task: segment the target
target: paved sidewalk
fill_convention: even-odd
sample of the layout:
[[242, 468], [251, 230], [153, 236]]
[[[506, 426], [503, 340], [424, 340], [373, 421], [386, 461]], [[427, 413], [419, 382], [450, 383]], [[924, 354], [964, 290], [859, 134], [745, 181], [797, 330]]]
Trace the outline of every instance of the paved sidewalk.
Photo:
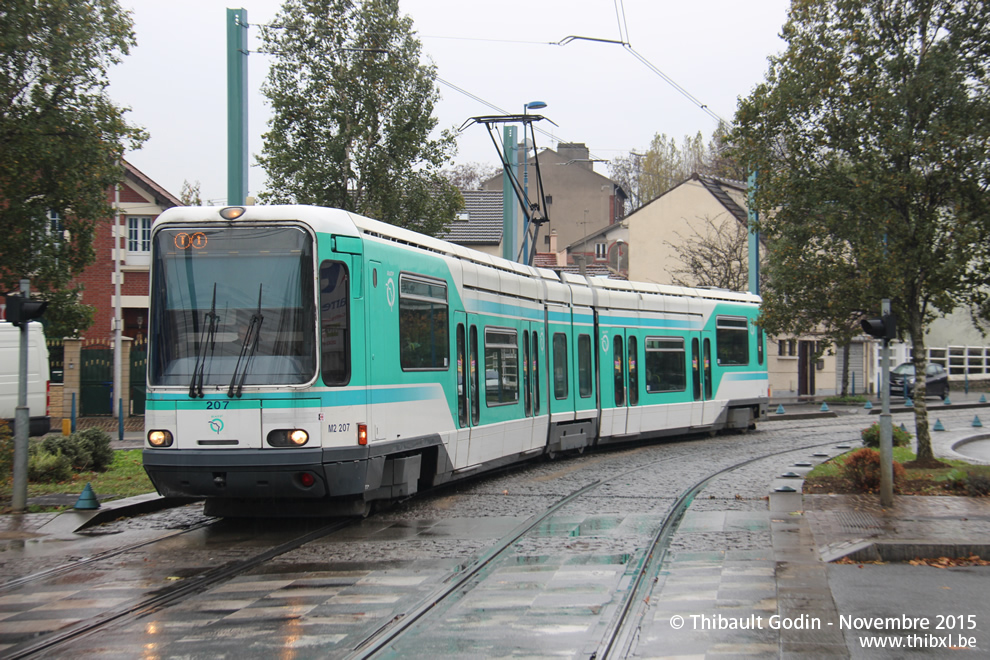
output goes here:
[[[665, 562], [636, 651], [638, 658], [863, 658], [944, 657], [947, 650], [970, 651], [970, 657], [990, 656], [990, 603], [985, 599], [990, 582], [990, 566], [942, 568], [904, 563], [917, 558], [990, 557], [990, 498], [935, 496], [895, 496], [893, 507], [880, 507], [878, 495], [802, 495], [800, 478], [773, 478], [766, 511], [712, 511], [692, 504], [677, 533], [707, 535], [709, 545], [722, 551], [677, 553]], [[974, 463], [986, 462], [959, 453], [972, 450], [965, 442], [990, 443], [990, 436], [971, 424], [969, 410], [954, 412], [937, 404], [930, 411], [930, 424], [941, 418], [946, 431], [932, 432], [933, 449], [938, 458], [964, 458]], [[742, 529], [766, 529], [766, 548], [738, 548], [732, 535]], [[838, 446], [806, 462], [815, 464], [847, 450]], [[787, 406], [788, 414], [812, 415], [811, 405]], [[803, 476], [811, 465], [787, 467]], [[776, 491], [789, 486], [794, 492]]]

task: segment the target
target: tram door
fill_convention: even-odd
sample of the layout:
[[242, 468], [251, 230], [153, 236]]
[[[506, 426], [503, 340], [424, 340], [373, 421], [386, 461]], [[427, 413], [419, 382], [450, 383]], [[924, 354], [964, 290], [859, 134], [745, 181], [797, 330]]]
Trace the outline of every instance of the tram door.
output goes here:
[[478, 324], [472, 322], [471, 318], [463, 312], [454, 312], [455, 367], [456, 389], [456, 429], [454, 446], [449, 448], [455, 467], [462, 467], [468, 463], [472, 429], [480, 424], [480, 405], [479, 374], [480, 364], [478, 336]]
[[[390, 358], [388, 351], [392, 349], [391, 342], [375, 341], [372, 337], [373, 330], [366, 334], [367, 348], [365, 352], [368, 401], [366, 421], [369, 441], [381, 440], [387, 437], [390, 430], [382, 427], [390, 423], [385, 414], [382, 419], [376, 419], [375, 404], [381, 390], [378, 386], [387, 384], [389, 378], [388, 365]], [[379, 261], [370, 260], [369, 315], [368, 329], [394, 327], [390, 314], [395, 306], [395, 300], [398, 283], [398, 274]], [[397, 356], [391, 359], [397, 360]]]
[[708, 403], [713, 397], [712, 376], [713, 344], [711, 332], [702, 332], [692, 335], [691, 342], [690, 364], [693, 400], [691, 419], [691, 426], [701, 426], [706, 425], [706, 412], [712, 407]]
[[[602, 328], [602, 342], [603, 356], [601, 373], [602, 389], [602, 435], [620, 436], [627, 433], [628, 408], [629, 402], [628, 381], [627, 340], [625, 329], [620, 328]], [[607, 346], [611, 347], [608, 353], [604, 350]]]
[[528, 426], [530, 437], [528, 441], [530, 448], [546, 444], [549, 421], [549, 411], [547, 406], [544, 368], [545, 364], [544, 348], [545, 344], [545, 325], [540, 322], [525, 322], [522, 337], [522, 349], [520, 361], [523, 365], [524, 412], [527, 418], [532, 418], [532, 425]]

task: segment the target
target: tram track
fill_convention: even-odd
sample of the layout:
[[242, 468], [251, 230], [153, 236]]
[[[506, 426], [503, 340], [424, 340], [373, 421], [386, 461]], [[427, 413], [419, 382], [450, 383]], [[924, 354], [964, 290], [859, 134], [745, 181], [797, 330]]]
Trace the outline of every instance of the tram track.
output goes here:
[[4, 594], [29, 584], [54, 578], [83, 568], [99, 562], [108, 560], [146, 547], [209, 527], [217, 524], [220, 520], [207, 520], [195, 523], [184, 529], [177, 530], [165, 535], [105, 551], [67, 563], [52, 567], [35, 573], [10, 580], [0, 584], [0, 595]]
[[[354, 524], [354, 518], [337, 520], [245, 559], [229, 562], [196, 576], [183, 580], [172, 587], [166, 587], [150, 594], [121, 604], [102, 613], [56, 631], [5, 650], [3, 655], [5, 659], [12, 660], [50, 654], [78, 639], [108, 628], [120, 621], [143, 616], [176, 604], [210, 588], [239, 576], [276, 557], [294, 550], [306, 544], [339, 531]], [[89, 562], [105, 560], [194, 530], [190, 529], [92, 557]], [[16, 586], [22, 586], [46, 577], [52, 577], [71, 570], [76, 565], [64, 565], [25, 578]], [[216, 521], [210, 521], [197, 526], [197, 530], [210, 525]], [[12, 585], [12, 581], [3, 586]]]
[[[509, 554], [516, 543], [534, 529], [543, 525], [567, 505], [605, 485], [670, 460], [665, 457], [607, 477], [594, 480], [573, 491], [531, 517], [502, 537], [485, 553], [447, 577], [436, 590], [402, 613], [395, 616], [352, 648], [352, 652], [346, 656], [349, 660], [362, 660], [375, 657], [399, 641], [405, 635], [430, 626], [431, 616], [481, 584], [485, 575]], [[614, 616], [607, 624], [596, 649], [588, 656], [596, 660], [626, 656], [634, 645], [641, 621], [646, 610], [649, 595], [681, 520], [696, 496], [715, 480], [751, 464], [789, 454], [811, 450], [834, 444], [832, 440], [767, 453], [752, 457], [708, 474], [683, 491], [674, 501], [648, 546], [644, 549], [635, 574], [619, 602], [614, 607]]]

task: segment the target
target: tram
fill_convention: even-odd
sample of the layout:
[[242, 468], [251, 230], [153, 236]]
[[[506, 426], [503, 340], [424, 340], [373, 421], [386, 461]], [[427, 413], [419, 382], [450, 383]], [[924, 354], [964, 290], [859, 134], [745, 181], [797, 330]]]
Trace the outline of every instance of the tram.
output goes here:
[[176, 207], [163, 212], [153, 224], [144, 466], [160, 495], [205, 498], [207, 514], [277, 516], [367, 513], [375, 502], [392, 500], [469, 475], [542, 455], [550, 457], [610, 443], [727, 429], [748, 430], [767, 415], [768, 388], [765, 337], [755, 322], [760, 299], [751, 294], [712, 289], [694, 289], [588, 277], [525, 266], [341, 210], [306, 206], [253, 206], [245, 207]]

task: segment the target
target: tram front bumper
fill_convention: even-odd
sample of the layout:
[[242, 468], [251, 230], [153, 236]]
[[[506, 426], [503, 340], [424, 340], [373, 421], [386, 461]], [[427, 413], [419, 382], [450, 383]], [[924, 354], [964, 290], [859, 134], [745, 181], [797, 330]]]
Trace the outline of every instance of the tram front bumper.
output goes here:
[[[347, 460], [347, 470], [341, 470], [339, 462], [325, 462], [324, 449], [312, 449], [219, 451], [213, 450], [185, 450], [181, 451], [146, 449], [143, 452], [144, 467], [159, 494], [169, 497], [270, 498], [301, 498], [305, 499], [361, 495], [367, 490], [368, 460]], [[304, 475], [311, 475], [311, 480]]]

